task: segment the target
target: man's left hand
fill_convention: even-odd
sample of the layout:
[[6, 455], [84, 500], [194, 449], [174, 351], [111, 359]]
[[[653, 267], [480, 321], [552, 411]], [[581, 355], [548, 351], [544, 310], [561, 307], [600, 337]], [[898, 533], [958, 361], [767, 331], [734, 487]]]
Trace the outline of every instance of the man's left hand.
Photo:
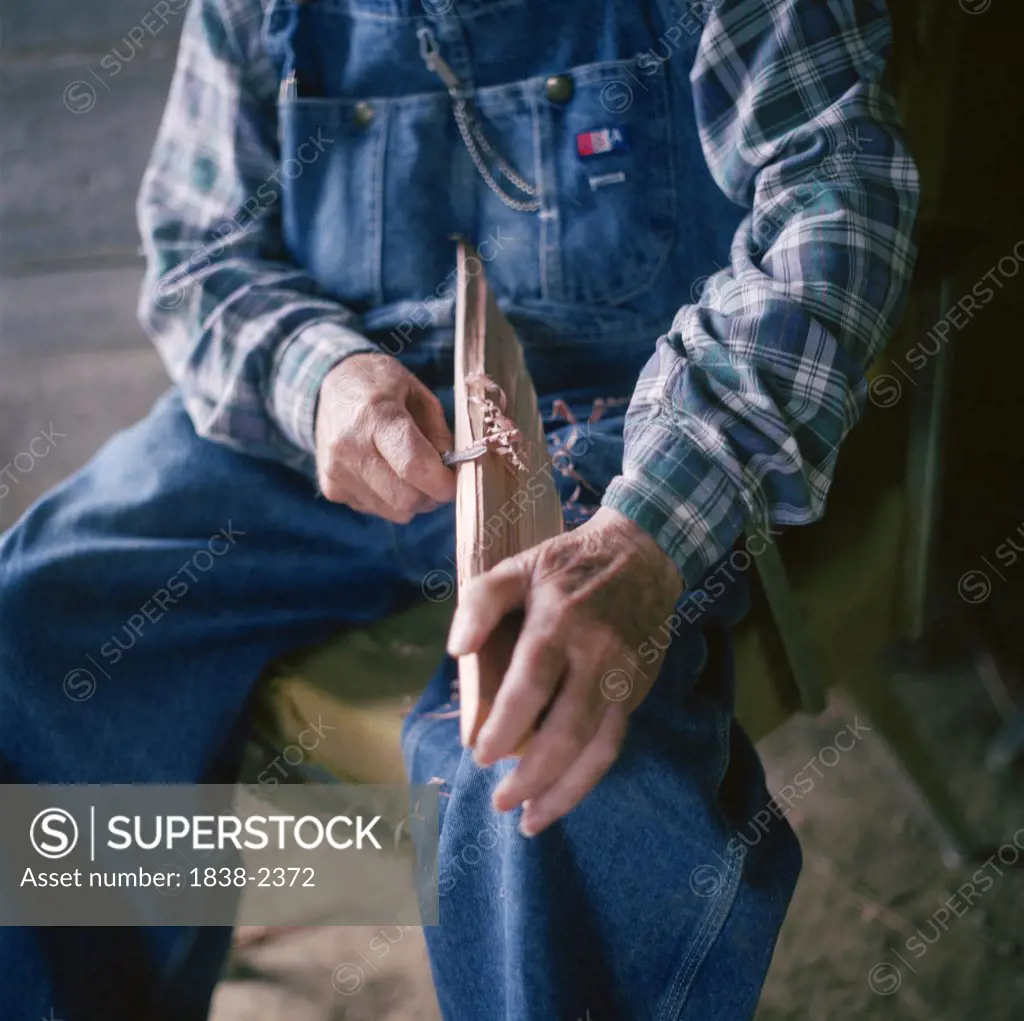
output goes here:
[[494, 808], [505, 812], [523, 804], [522, 833], [533, 836], [572, 809], [596, 785], [617, 758], [625, 736], [628, 716], [649, 692], [662, 659], [649, 660], [651, 681], [635, 667], [639, 647], [669, 618], [682, 591], [682, 579], [675, 565], [646, 531], [616, 511], [601, 507], [587, 523], [504, 561], [471, 581], [462, 593], [448, 641], [448, 652], [455, 657], [479, 651], [503, 617], [518, 608], [524, 609], [524, 622], [491, 712], [474, 745], [474, 759], [484, 767], [514, 753], [529, 736], [529, 743], [517, 766], [494, 791]]

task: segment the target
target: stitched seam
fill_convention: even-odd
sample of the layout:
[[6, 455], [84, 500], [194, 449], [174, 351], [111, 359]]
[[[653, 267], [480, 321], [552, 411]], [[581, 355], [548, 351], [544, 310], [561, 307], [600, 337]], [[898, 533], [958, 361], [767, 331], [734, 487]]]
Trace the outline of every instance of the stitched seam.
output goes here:
[[705, 961], [721, 931], [734, 903], [742, 873], [742, 865], [746, 855], [746, 846], [732, 854], [722, 891], [715, 899], [712, 909], [707, 913], [690, 950], [679, 965], [663, 1007], [658, 1015], [658, 1021], [678, 1021], [687, 1000], [698, 970]]
[[[325, 5], [322, 9], [323, 13], [328, 15], [346, 17], [357, 20], [410, 24], [423, 21], [424, 15], [406, 15], [377, 12], [355, 6], [331, 6]], [[521, 6], [524, 0], [496, 0], [492, 4], [458, 13], [461, 20], [468, 21], [513, 6]]]
[[372, 212], [373, 236], [372, 261], [372, 287], [378, 305], [383, 304], [383, 252], [385, 175], [387, 170], [386, 157], [388, 149], [388, 137], [390, 126], [390, 107], [385, 107], [381, 115], [382, 121], [379, 132], [378, 147], [375, 170], [377, 179], [373, 197], [376, 208]]
[[[542, 115], [538, 105], [536, 92], [531, 91], [529, 95], [532, 125], [532, 136], [534, 147], [534, 177], [539, 197], [542, 203], [538, 218], [539, 228], [539, 281], [542, 300], [550, 300], [547, 280], [548, 248], [550, 244], [552, 227], [549, 213], [551, 205], [545, 176], [545, 162], [543, 148], [542, 133], [546, 138], [549, 133], [547, 124], [542, 132], [541, 119]], [[551, 191], [557, 194], [557, 181], [553, 181]]]

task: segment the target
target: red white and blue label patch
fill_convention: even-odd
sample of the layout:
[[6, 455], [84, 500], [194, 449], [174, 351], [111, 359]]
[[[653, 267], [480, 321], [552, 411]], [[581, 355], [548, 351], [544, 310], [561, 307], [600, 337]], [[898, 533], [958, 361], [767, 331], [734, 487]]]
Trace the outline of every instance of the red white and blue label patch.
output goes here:
[[616, 125], [610, 127], [578, 133], [576, 137], [576, 146], [579, 157], [585, 158], [612, 152], [628, 151], [628, 144], [624, 127]]

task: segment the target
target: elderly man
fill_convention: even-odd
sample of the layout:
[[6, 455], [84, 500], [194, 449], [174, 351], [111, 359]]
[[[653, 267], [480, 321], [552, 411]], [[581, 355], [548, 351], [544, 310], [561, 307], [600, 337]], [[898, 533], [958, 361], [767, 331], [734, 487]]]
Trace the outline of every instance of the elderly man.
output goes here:
[[[733, 837], [768, 800], [756, 753], [731, 719], [730, 629], [746, 610], [743, 574], [723, 563], [746, 526], [802, 525], [822, 514], [839, 445], [865, 402], [865, 373], [899, 320], [911, 272], [918, 183], [884, 79], [891, 29], [881, 0], [265, 0], [194, 0], [188, 10], [176, 73], [138, 207], [149, 267], [140, 313], [175, 383], [144, 421], [113, 439], [85, 468], [38, 502], [0, 543], [0, 765], [4, 782], [231, 782], [238, 772], [252, 686], [275, 656], [405, 606], [452, 553], [454, 475], [438, 456], [451, 447], [454, 234], [473, 240], [504, 313], [517, 329], [545, 410], [559, 398], [581, 419], [608, 408], [572, 443], [562, 489], [577, 527], [496, 567], [467, 590], [448, 638], [452, 656], [478, 649], [505, 612], [522, 607], [525, 622], [492, 714], [473, 751], [461, 749], [455, 722], [432, 710], [449, 702], [454, 663], [444, 663], [404, 729], [404, 751], [412, 779], [444, 778], [439, 925], [426, 930], [439, 1001], [446, 1019], [742, 1019], [751, 1017], [800, 864], [797, 842], [781, 817], [751, 847]], [[229, 935], [224, 929], [5, 929], [0, 936], [0, 995], [5, 1017], [204, 1018]], [[564, 445], [567, 425], [551, 416], [551, 442]], [[485, 831], [487, 852], [460, 854]], [[511, 755], [536, 730], [525, 756]]]

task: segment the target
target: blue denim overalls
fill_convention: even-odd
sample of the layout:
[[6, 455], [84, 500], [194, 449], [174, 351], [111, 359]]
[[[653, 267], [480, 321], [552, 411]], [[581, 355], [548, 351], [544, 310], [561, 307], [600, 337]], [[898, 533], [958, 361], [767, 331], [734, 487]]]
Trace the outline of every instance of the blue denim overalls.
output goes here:
[[[702, 280], [727, 262], [730, 242], [744, 211], [726, 199], [713, 181], [700, 147], [688, 77], [700, 36], [699, 5], [618, 0], [273, 0], [264, 37], [282, 80], [279, 108], [283, 160], [311, 137], [325, 140], [324, 155], [284, 187], [284, 226], [289, 252], [329, 293], [362, 316], [362, 330], [438, 390], [451, 385], [454, 236], [473, 240], [500, 306], [520, 335], [539, 394], [565, 395], [584, 418], [591, 396], [626, 396], [679, 307], [698, 298]], [[441, 926], [427, 931], [440, 1002], [448, 1019], [737, 1019], [750, 1014], [795, 872], [789, 830], [783, 825], [746, 864], [724, 852], [731, 824], [718, 794], [733, 752], [732, 799], [765, 801], [750, 747], [729, 737], [731, 669], [726, 651], [708, 661], [705, 632], [736, 620], [745, 602], [739, 579], [708, 617], [675, 637], [654, 695], [637, 715], [622, 763], [562, 826], [532, 842], [517, 837], [512, 818], [496, 819], [488, 796], [507, 766], [481, 772], [457, 746], [456, 725], [430, 713], [448, 705], [451, 669], [443, 669], [407, 723], [404, 748], [414, 780], [442, 777]], [[574, 467], [590, 484], [593, 501], [621, 465], [622, 411], [601, 418], [572, 449]]]

